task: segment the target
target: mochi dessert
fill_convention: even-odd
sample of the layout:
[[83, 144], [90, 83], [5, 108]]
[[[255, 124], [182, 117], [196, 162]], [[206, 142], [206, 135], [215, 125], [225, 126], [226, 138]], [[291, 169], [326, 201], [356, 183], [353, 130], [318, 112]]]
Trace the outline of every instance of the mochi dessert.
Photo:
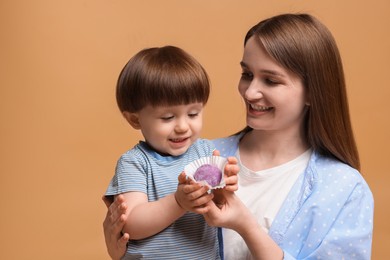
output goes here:
[[201, 166], [200, 166], [195, 172], [193, 176], [196, 181], [206, 181], [210, 186], [214, 187], [220, 184], [222, 177], [222, 173], [220, 169], [216, 166], [209, 164], [205, 164]]
[[191, 179], [196, 182], [206, 184], [210, 186], [210, 190], [219, 189], [225, 187], [225, 182], [223, 176], [224, 169], [226, 164], [228, 163], [226, 158], [219, 156], [209, 156], [207, 157], [202, 157], [196, 160], [191, 162], [184, 167], [184, 171], [187, 177]]

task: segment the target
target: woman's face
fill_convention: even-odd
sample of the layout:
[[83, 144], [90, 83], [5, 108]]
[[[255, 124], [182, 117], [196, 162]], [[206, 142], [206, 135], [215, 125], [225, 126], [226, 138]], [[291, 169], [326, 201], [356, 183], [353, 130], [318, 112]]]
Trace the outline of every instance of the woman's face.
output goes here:
[[245, 101], [247, 114], [247, 125], [255, 130], [274, 131], [300, 131], [303, 121], [305, 110], [305, 104], [308, 103], [306, 99], [305, 90], [301, 79], [296, 75], [284, 68], [268, 55], [263, 47], [253, 37], [248, 40], [244, 49], [243, 59], [241, 63], [242, 73], [238, 88], [241, 95]]

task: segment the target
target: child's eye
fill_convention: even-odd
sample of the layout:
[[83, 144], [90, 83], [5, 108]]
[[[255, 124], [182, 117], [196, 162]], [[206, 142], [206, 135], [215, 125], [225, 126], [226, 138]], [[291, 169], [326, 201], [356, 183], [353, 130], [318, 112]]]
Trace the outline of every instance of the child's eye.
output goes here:
[[200, 114], [198, 113], [189, 113], [188, 116], [192, 118], [196, 117]]
[[164, 116], [160, 118], [164, 121], [168, 121], [173, 119], [175, 117], [173, 116]]

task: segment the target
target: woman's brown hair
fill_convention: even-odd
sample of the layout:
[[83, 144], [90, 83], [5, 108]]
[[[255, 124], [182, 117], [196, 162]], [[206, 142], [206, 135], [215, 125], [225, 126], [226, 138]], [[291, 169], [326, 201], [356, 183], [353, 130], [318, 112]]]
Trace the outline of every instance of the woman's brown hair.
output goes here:
[[[257, 37], [258, 42], [263, 46], [269, 55], [285, 68], [291, 71], [300, 77], [305, 87], [310, 105], [305, 118], [305, 135], [310, 146], [319, 153], [329, 157], [333, 157], [359, 170], [360, 164], [358, 152], [351, 125], [345, 81], [341, 58], [335, 41], [331, 33], [322, 23], [312, 16], [307, 14], [283, 14], [265, 20], [252, 27], [246, 35], [244, 44], [252, 37]], [[251, 130], [248, 127], [245, 131]]]
[[118, 106], [121, 112], [137, 112], [148, 105], [155, 106], [168, 106], [186, 104], [196, 102], [200, 102], [206, 105], [210, 91], [210, 87], [208, 75], [200, 63], [185, 51], [175, 46], [166, 46], [143, 49], [131, 58], [122, 70], [118, 79], [116, 91], [116, 97]]

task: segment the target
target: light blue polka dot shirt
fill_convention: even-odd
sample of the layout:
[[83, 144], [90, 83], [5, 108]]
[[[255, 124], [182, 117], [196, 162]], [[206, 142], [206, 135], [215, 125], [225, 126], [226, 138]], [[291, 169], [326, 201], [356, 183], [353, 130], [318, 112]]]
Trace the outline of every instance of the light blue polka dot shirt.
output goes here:
[[[305, 172], [299, 178], [292, 188], [272, 224], [268, 233], [284, 252], [284, 259], [371, 259], [371, 254], [373, 223], [373, 213], [374, 207], [373, 196], [368, 185], [357, 170], [337, 160], [325, 157], [314, 152], [311, 157]], [[217, 149], [221, 152], [221, 156], [235, 156], [241, 136], [232, 136], [227, 138], [217, 139], [213, 141]]]

